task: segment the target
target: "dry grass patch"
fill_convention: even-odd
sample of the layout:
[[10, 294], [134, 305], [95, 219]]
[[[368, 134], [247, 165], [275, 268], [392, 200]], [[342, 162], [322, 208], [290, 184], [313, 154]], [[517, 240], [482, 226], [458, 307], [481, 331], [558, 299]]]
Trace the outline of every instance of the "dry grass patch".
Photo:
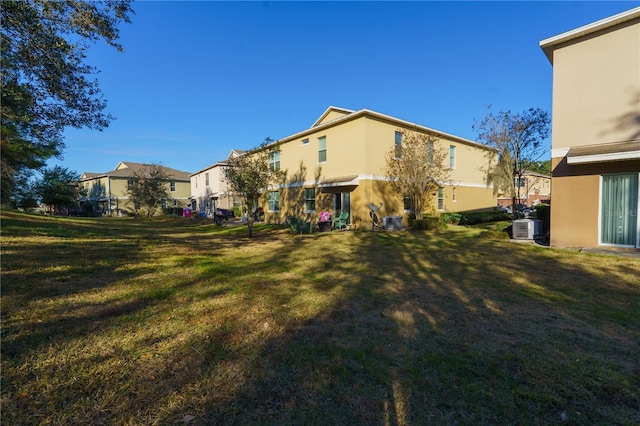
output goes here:
[[245, 228], [216, 227], [205, 222], [180, 219], [153, 221], [51, 218], [2, 213], [2, 416], [5, 424], [322, 424], [632, 424], [640, 422], [640, 284], [640, 264], [637, 260], [542, 249], [477, 238], [479, 231], [456, 227], [440, 233], [408, 233], [337, 232], [329, 234], [291, 235], [284, 229], [266, 225], [258, 226], [255, 239], [247, 240]]

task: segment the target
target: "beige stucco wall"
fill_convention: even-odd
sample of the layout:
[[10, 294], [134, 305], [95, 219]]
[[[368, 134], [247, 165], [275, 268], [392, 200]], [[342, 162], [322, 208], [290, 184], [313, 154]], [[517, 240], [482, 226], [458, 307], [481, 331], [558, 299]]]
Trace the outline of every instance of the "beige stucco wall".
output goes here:
[[[105, 202], [100, 199], [111, 199], [111, 210], [115, 213], [119, 210], [125, 210], [132, 212], [135, 210], [133, 205], [129, 200], [127, 189], [128, 178], [124, 177], [102, 177], [84, 180], [80, 183], [87, 192], [87, 200], [94, 202]], [[175, 200], [175, 207], [183, 207], [188, 205], [190, 190], [190, 183], [183, 181], [175, 181], [175, 191], [170, 191], [170, 183], [166, 183], [170, 199], [166, 207], [173, 207], [172, 201]], [[104, 207], [105, 213], [109, 210], [105, 203]]]
[[550, 223], [551, 227], [550, 238], [551, 245], [559, 247], [597, 247], [599, 242], [598, 228], [599, 230], [600, 178], [604, 174], [640, 172], [640, 161], [630, 161], [587, 164], [577, 166], [567, 165], [566, 158], [561, 159], [552, 159], [552, 167], [557, 175], [552, 180], [553, 199], [550, 210], [551, 214]]
[[640, 114], [640, 20], [636, 19], [619, 27], [614, 32], [610, 30], [581, 38], [554, 50], [553, 55], [553, 110], [552, 114], [554, 150], [576, 146], [631, 140], [639, 137], [637, 120]]
[[599, 240], [600, 177], [605, 174], [640, 171], [640, 161], [619, 161], [569, 165], [566, 156], [571, 147], [635, 140], [640, 144], [640, 128], [637, 121], [640, 116], [640, 17], [606, 29], [602, 29], [557, 45], [553, 50], [552, 168], [551, 245], [563, 247], [571, 246], [590, 247], [598, 246]]
[[[196, 201], [196, 208], [200, 211], [212, 212], [213, 208], [213, 204], [211, 197], [217, 197], [217, 208], [229, 209], [233, 206], [232, 198], [227, 195], [228, 187], [224, 178], [224, 174], [223, 167], [219, 164], [214, 165], [190, 176], [190, 197]], [[209, 211], [207, 211], [207, 202], [209, 199]], [[209, 175], [208, 186], [206, 177], [207, 173]]]
[[[285, 183], [273, 186], [270, 190], [279, 190], [280, 211], [268, 212], [266, 192], [260, 201], [266, 212], [266, 221], [283, 222], [288, 215], [297, 215], [313, 222], [322, 210], [332, 210], [333, 202], [332, 195], [323, 193], [317, 184], [327, 179], [355, 178], [356, 184], [348, 188], [329, 190], [336, 192], [350, 192], [351, 212], [351, 223], [358, 227], [363, 226], [370, 227], [369, 203], [376, 205], [383, 202], [382, 216], [408, 216], [403, 207], [402, 195], [393, 191], [385, 175], [385, 155], [394, 148], [396, 129], [413, 130], [402, 126], [392, 120], [364, 115], [348, 120], [342, 120], [334, 125], [323, 125], [332, 114], [328, 114], [323, 121], [313, 128], [285, 139], [279, 144], [281, 169], [287, 172]], [[497, 203], [492, 190], [485, 185], [482, 168], [487, 162], [486, 151], [475, 144], [447, 138], [442, 136], [439, 142], [448, 153], [449, 145], [456, 145], [456, 167], [451, 174], [451, 185], [456, 186], [456, 202], [452, 200], [452, 186], [445, 189], [445, 211], [458, 211], [492, 207]], [[316, 211], [311, 214], [302, 210], [304, 187], [316, 187]], [[327, 162], [319, 162], [319, 137], [326, 137]], [[438, 201], [435, 197], [433, 206], [435, 211]], [[335, 119], [344, 114], [336, 114]]]

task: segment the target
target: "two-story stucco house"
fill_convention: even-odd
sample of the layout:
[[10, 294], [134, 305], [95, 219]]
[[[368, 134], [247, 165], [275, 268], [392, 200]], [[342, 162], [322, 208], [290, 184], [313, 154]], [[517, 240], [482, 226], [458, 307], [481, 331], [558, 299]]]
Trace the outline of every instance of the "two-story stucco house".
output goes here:
[[[129, 199], [127, 190], [130, 180], [134, 175], [145, 164], [130, 162], [120, 162], [113, 171], [102, 173], [92, 173], [86, 172], [82, 174], [79, 183], [86, 194], [80, 198], [80, 203], [90, 202], [96, 212], [109, 215], [130, 212], [135, 210]], [[171, 180], [167, 184], [169, 192], [169, 199], [163, 201], [163, 207], [179, 209], [188, 206], [190, 191], [190, 182], [188, 173], [163, 166]]]
[[276, 141], [278, 149], [271, 157], [271, 165], [287, 172], [287, 179], [267, 189], [261, 201], [267, 221], [282, 222], [290, 215], [298, 216], [312, 222], [316, 222], [320, 212], [329, 211], [335, 217], [343, 212], [349, 213], [348, 222], [352, 227], [361, 228], [371, 227], [371, 204], [379, 209], [378, 216], [402, 216], [405, 223], [410, 209], [405, 205], [403, 194], [394, 193], [385, 172], [385, 155], [402, 142], [402, 131], [429, 132], [437, 137], [437, 141], [448, 154], [447, 166], [451, 168], [451, 182], [444, 184], [434, 196], [433, 211], [458, 211], [495, 207], [496, 199], [491, 188], [486, 185], [482, 169], [487, 166], [487, 154], [494, 155], [492, 149], [472, 141], [366, 109], [356, 111], [330, 106], [309, 128]]
[[554, 246], [572, 246], [589, 247], [604, 246], [630, 248], [640, 248], [640, 188], [640, 7], [630, 10], [541, 41], [540, 45], [553, 67], [552, 158], [552, 191], [550, 242]]
[[[514, 183], [520, 186], [520, 199], [516, 201], [519, 204], [530, 206], [534, 206], [542, 203], [546, 203], [550, 202], [551, 196], [551, 176], [539, 173], [527, 171], [523, 173], [522, 179]], [[510, 206], [513, 202], [512, 198], [506, 194], [502, 193], [498, 193], [498, 205], [505, 207]]]
[[190, 175], [191, 194], [190, 201], [191, 208], [194, 212], [198, 212], [208, 217], [212, 217], [217, 209], [231, 209], [234, 205], [233, 197], [228, 192], [228, 187], [225, 181], [224, 174], [224, 167], [228, 165], [228, 160], [244, 153], [244, 151], [238, 150], [232, 150], [226, 161], [221, 161], [200, 170]]

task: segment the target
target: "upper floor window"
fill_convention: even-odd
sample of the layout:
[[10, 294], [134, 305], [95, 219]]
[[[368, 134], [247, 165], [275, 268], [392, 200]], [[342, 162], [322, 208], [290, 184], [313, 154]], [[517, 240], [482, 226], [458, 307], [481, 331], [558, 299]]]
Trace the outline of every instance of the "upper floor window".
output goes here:
[[310, 139], [306, 138], [302, 140], [302, 145], [307, 145], [309, 144], [309, 140]]
[[452, 169], [456, 168], [455, 167], [455, 154], [456, 148], [454, 145], [450, 145], [449, 150], [449, 167]]
[[271, 211], [279, 211], [279, 192], [277, 191], [269, 191], [268, 194], [268, 210]]
[[304, 191], [304, 210], [308, 212], [309, 211], [315, 211], [315, 188], [305, 188]]
[[209, 186], [209, 173], [205, 173], [205, 185], [208, 186]]
[[[130, 178], [127, 181], [127, 189], [130, 190], [133, 188], [134, 184], [134, 179]], [[99, 187], [99, 182], [98, 185]]]
[[442, 211], [445, 207], [444, 192], [444, 187], [443, 189], [442, 187], [438, 189], [438, 210]]
[[521, 187], [519, 188], [525, 187], [526, 182], [526, 178], [518, 177], [516, 177], [514, 183], [516, 188], [517, 187]]
[[402, 133], [397, 131], [395, 133], [395, 139], [394, 150], [395, 158], [397, 159], [401, 158], [402, 154]]
[[176, 182], [172, 181], [170, 183], [170, 190], [171, 192], [175, 192], [176, 190]]
[[327, 161], [327, 153], [326, 140], [326, 136], [321, 136], [323, 137], [318, 138], [318, 142], [319, 162], [322, 163]]
[[270, 169], [276, 171], [280, 170], [280, 152], [278, 151], [274, 151], [269, 154], [269, 165]]

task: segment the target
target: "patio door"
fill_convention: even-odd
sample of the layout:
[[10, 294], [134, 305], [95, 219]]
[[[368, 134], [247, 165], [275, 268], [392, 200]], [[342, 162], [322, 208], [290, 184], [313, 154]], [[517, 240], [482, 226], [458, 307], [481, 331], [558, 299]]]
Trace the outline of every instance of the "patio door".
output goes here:
[[340, 193], [334, 193], [334, 218], [337, 217], [344, 211], [349, 213], [348, 223], [351, 223], [350, 204], [350, 192], [344, 192]]
[[625, 174], [603, 175], [601, 179], [601, 207], [600, 230], [600, 244], [633, 247], [640, 247], [640, 229], [638, 212], [639, 208], [639, 174]]

